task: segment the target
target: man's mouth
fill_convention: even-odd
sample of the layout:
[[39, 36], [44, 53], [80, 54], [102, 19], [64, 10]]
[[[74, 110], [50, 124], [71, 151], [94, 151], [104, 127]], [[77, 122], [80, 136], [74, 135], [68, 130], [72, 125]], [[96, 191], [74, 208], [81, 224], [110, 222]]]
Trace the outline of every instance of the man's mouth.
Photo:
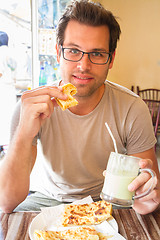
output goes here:
[[75, 81], [79, 81], [77, 82], [82, 81], [83, 83], [86, 82], [90, 81], [94, 78], [90, 76], [78, 75], [73, 75]]
[[78, 79], [86, 80], [87, 79], [91, 79], [87, 77], [82, 77], [76, 76]]

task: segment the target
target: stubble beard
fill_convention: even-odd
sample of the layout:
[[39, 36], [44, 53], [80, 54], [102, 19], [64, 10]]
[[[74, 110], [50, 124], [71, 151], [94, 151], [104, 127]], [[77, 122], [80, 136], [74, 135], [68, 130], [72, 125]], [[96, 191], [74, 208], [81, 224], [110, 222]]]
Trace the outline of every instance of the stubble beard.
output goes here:
[[104, 74], [103, 78], [99, 79], [93, 83], [90, 87], [90, 85], [87, 86], [82, 84], [80, 84], [76, 87], [79, 89], [76, 95], [77, 97], [82, 98], [86, 98], [90, 97], [98, 91], [98, 89], [100, 89], [103, 85], [104, 87], [104, 84], [106, 80], [108, 73], [108, 69], [107, 69], [105, 74]]

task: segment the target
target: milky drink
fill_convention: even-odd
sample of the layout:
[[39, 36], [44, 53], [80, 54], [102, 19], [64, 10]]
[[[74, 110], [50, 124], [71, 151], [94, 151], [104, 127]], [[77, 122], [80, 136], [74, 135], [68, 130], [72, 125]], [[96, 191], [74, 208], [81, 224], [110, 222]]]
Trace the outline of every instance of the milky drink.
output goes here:
[[111, 173], [107, 172], [106, 171], [105, 181], [104, 188], [103, 186], [102, 192], [109, 196], [116, 198], [127, 200], [132, 200], [132, 196], [134, 195], [134, 192], [130, 192], [128, 189], [128, 185], [135, 179], [135, 176], [128, 176], [123, 173], [122, 175], [115, 175]]

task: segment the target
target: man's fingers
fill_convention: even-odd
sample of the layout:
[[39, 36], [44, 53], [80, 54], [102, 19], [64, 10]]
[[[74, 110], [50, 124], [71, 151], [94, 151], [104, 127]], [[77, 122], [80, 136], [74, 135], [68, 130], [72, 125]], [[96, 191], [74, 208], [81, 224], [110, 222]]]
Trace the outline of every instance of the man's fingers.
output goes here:
[[129, 184], [128, 189], [130, 191], [134, 191], [139, 188], [143, 185], [150, 179], [151, 175], [147, 172], [143, 172], [138, 176]]
[[39, 95], [41, 96], [32, 97], [24, 99], [23, 98], [22, 105], [23, 103], [26, 107], [28, 104], [31, 109], [33, 105], [35, 105], [34, 108], [35, 112], [36, 111], [36, 107], [37, 105], [38, 109], [37, 107], [37, 112], [39, 107], [38, 104], [43, 105], [41, 104], [46, 104], [45, 110], [47, 107], [47, 111], [49, 111], [49, 117], [52, 114], [54, 107], [53, 103], [51, 99], [48, 95]]
[[157, 189], [155, 189], [150, 192], [150, 193], [143, 197], [137, 199], [141, 202], [144, 202], [152, 200], [153, 201], [158, 204], [160, 203], [160, 191]]
[[46, 103], [42, 103], [40, 107], [39, 108], [39, 112], [37, 112], [37, 117], [38, 117], [42, 118], [40, 119], [43, 120], [50, 117], [51, 113], [49, 108], [47, 104]]
[[152, 185], [152, 189], [156, 187], [158, 183], [158, 180], [156, 174], [152, 179], [151, 175], [147, 172], [142, 172], [140, 175], [129, 184], [128, 189], [130, 191], [136, 191], [136, 194], [141, 194], [143, 192], [147, 191], [147, 189], [149, 189]]
[[148, 168], [152, 169], [153, 163], [150, 159], [141, 159], [139, 163], [140, 168]]
[[43, 86], [45, 87], [40, 87], [32, 90], [26, 91], [22, 94], [22, 101], [27, 98], [39, 96], [44, 95], [49, 95], [51, 99], [53, 97], [59, 98], [63, 100], [65, 100], [69, 97], [65, 94], [64, 94], [61, 87], [49, 86]]

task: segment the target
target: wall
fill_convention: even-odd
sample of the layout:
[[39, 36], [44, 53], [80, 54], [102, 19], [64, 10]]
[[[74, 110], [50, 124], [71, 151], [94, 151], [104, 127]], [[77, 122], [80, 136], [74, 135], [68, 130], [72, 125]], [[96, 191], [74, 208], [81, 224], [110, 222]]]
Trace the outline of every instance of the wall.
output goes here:
[[138, 85], [142, 88], [160, 88], [160, 23], [160, 0], [99, 0], [102, 4], [106, 8], [112, 11], [114, 15], [118, 17], [118, 21], [121, 27], [122, 34], [118, 45], [115, 62], [113, 67], [108, 76], [108, 80], [109, 80], [122, 85], [130, 89], [132, 85], [136, 86]]

